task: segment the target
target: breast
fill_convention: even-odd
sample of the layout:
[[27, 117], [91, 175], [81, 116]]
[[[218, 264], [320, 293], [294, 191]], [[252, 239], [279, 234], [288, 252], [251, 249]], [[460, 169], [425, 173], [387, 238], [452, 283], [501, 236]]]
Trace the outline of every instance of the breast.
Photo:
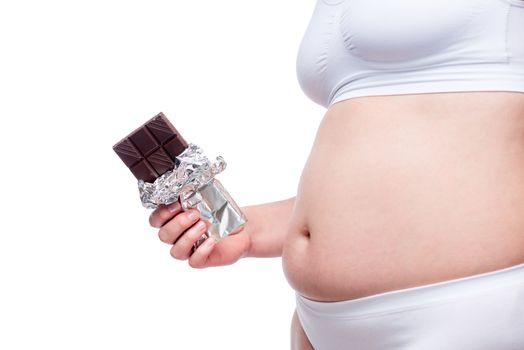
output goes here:
[[505, 73], [508, 69], [508, 48], [515, 51], [512, 41], [508, 37], [508, 25], [516, 21], [508, 22], [508, 3], [500, 0], [470, 0], [458, 1], [402, 0], [377, 2], [364, 0], [350, 0], [328, 3], [324, 0], [318, 0], [298, 51], [296, 66], [299, 83], [306, 95], [315, 102], [326, 107], [330, 105], [335, 94], [342, 90], [349, 91], [354, 95], [389, 94], [410, 88], [415, 94], [419, 89], [442, 91], [448, 82], [452, 84], [456, 82], [474, 84], [479, 78], [476, 69], [484, 64], [489, 66], [482, 71]]
[[425, 284], [492, 270], [524, 261], [524, 131], [524, 98], [518, 93], [485, 93], [457, 93], [421, 96], [369, 97], [342, 102], [328, 111], [321, 124], [310, 155], [302, 173], [292, 221], [283, 256], [284, 269], [291, 284], [298, 292], [312, 299], [330, 301], [351, 299], [386, 291]]
[[385, 62], [395, 62], [418, 59], [446, 49], [456, 43], [457, 38], [461, 38], [472, 22], [485, 7], [486, 0], [475, 0], [459, 1], [451, 0], [429, 1], [401, 0], [376, 2], [365, 0], [352, 0], [344, 2], [340, 11], [340, 28], [346, 48], [354, 55], [368, 61]]

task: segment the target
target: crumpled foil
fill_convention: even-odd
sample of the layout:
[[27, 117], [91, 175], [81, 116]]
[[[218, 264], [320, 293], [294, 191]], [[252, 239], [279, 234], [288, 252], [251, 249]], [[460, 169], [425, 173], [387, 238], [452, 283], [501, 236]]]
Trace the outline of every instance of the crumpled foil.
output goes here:
[[228, 192], [214, 176], [226, 169], [226, 162], [221, 156], [216, 157], [216, 162], [212, 163], [204, 154], [203, 150], [197, 145], [190, 143], [184, 152], [175, 158], [178, 165], [171, 171], [167, 172], [155, 180], [152, 184], [139, 179], [138, 184], [141, 201], [144, 207], [153, 209], [162, 204], [167, 205], [180, 200], [183, 210], [194, 208], [199, 210], [201, 219], [205, 220], [208, 224], [207, 232], [195, 243], [194, 250], [208, 237], [213, 237], [218, 240], [230, 234], [238, 231], [247, 221], [245, 216]]

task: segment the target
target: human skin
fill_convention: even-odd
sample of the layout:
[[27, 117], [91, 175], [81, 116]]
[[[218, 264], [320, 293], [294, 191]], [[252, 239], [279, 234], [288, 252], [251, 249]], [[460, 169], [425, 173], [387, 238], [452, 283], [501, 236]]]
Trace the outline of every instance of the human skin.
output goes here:
[[[308, 159], [302, 172], [296, 198], [242, 208], [249, 220], [244, 230], [217, 243], [210, 239], [190, 257], [191, 245], [202, 233], [194, 231], [194, 222], [187, 220], [187, 213], [159, 208], [151, 215], [151, 225], [160, 228], [160, 240], [173, 245], [171, 252], [176, 259], [188, 259], [190, 265], [197, 268], [229, 264], [245, 256], [282, 256], [284, 271], [291, 286], [304, 297], [321, 301], [340, 301], [487, 272], [524, 262], [524, 93], [483, 91], [358, 97], [336, 103], [327, 110], [320, 124]], [[309, 345], [295, 316], [292, 323], [292, 348], [307, 349]]]

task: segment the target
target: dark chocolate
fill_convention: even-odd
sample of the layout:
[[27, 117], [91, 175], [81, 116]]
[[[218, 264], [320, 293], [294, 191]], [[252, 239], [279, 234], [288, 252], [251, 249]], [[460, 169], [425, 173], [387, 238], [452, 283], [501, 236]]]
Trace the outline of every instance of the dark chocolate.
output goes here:
[[113, 149], [137, 179], [152, 183], [157, 178], [166, 172], [173, 169], [176, 165], [176, 156], [180, 155], [187, 147], [187, 143], [163, 113], [159, 113], [113, 146]]

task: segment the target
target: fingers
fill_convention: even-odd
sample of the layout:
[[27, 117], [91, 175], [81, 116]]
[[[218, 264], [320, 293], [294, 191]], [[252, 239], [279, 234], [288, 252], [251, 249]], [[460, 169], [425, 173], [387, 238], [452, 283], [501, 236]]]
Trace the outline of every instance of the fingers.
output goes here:
[[159, 228], [163, 226], [167, 222], [176, 215], [182, 211], [181, 205], [179, 201], [173, 203], [166, 206], [164, 205], [160, 206], [152, 212], [149, 218], [149, 222], [152, 227]]
[[174, 244], [181, 235], [195, 223], [199, 220], [200, 215], [198, 209], [191, 209], [183, 213], [177, 215], [162, 226], [161, 227], [158, 234], [161, 241], [168, 244]]
[[207, 226], [204, 220], [200, 220], [180, 236], [173, 246], [170, 251], [171, 256], [176, 259], [183, 260], [188, 259], [191, 255], [193, 247], [196, 241], [198, 241], [206, 231]]
[[165, 243], [173, 245], [170, 251], [172, 257], [179, 260], [188, 260], [190, 266], [194, 268], [200, 268], [205, 267], [208, 259], [217, 241], [213, 237], [206, 239], [194, 252], [193, 248], [195, 243], [200, 239], [207, 229], [207, 224], [204, 220], [199, 220], [200, 214], [197, 209], [190, 209], [184, 213], [179, 202], [175, 202], [167, 206], [160, 206], [151, 213], [149, 220], [151, 226], [159, 229], [158, 235], [160, 240]]

